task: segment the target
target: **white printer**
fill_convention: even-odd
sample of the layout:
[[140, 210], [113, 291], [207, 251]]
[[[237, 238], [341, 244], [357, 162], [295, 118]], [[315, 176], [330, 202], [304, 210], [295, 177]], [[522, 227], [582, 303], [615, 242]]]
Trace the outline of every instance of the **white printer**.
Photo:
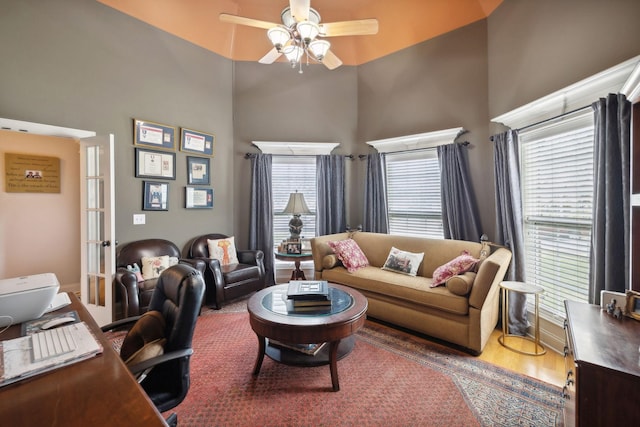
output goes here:
[[58, 292], [60, 286], [56, 276], [52, 273], [43, 273], [34, 275], [5, 279], [0, 279], [0, 327], [24, 322], [24, 321], [38, 318], [42, 316], [47, 308], [51, 303]]

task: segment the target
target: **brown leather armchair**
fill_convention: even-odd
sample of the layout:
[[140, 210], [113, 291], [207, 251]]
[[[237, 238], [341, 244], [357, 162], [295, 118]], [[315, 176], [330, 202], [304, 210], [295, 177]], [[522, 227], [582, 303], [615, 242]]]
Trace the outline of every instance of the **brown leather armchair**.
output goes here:
[[127, 270], [127, 266], [137, 263], [142, 268], [142, 257], [155, 257], [167, 255], [179, 259], [179, 263], [189, 265], [203, 274], [206, 267], [203, 261], [188, 259], [181, 259], [181, 252], [173, 242], [163, 239], [146, 239], [135, 241], [116, 247], [116, 272], [113, 280], [114, 292], [116, 296], [116, 302], [121, 302], [123, 318], [140, 315], [147, 311], [152, 294], [159, 278], [146, 280], [139, 282], [135, 273]]
[[224, 239], [229, 236], [214, 233], [204, 235], [194, 238], [189, 247], [188, 256], [192, 259], [206, 262], [206, 269], [204, 275], [206, 287], [205, 296], [205, 304], [215, 309], [221, 309], [222, 303], [264, 288], [265, 282], [264, 253], [260, 250], [236, 250], [239, 264], [221, 265], [219, 260], [209, 258], [208, 240]]

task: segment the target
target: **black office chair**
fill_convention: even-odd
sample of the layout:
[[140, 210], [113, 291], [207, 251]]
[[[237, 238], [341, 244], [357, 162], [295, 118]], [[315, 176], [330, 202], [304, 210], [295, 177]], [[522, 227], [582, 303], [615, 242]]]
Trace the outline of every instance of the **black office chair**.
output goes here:
[[[101, 328], [104, 332], [124, 329], [128, 326], [133, 325], [124, 339], [121, 350], [121, 355], [151, 400], [161, 412], [168, 411], [182, 402], [186, 396], [190, 385], [189, 364], [192, 353], [192, 340], [197, 318], [200, 311], [205, 289], [205, 283], [199, 271], [185, 264], [179, 264], [168, 268], [160, 275], [149, 305], [149, 311], [143, 315], [117, 321]], [[177, 415], [173, 413], [167, 421], [171, 425], [177, 425]]]

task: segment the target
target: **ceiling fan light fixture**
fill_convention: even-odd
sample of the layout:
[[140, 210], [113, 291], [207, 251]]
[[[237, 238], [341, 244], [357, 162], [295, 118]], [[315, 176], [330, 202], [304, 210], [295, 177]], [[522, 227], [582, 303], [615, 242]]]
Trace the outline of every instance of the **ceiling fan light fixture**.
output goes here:
[[315, 40], [309, 44], [309, 48], [318, 61], [322, 61], [322, 60], [328, 51], [330, 47], [330, 43], [325, 40]]
[[320, 30], [318, 24], [308, 21], [299, 22], [296, 26], [296, 28], [300, 37], [304, 42], [307, 45], [315, 39], [318, 35]]
[[286, 47], [283, 51], [284, 54], [293, 67], [295, 67], [298, 62], [299, 62], [301, 58], [303, 53], [303, 49], [300, 47], [296, 45], [293, 45]]
[[274, 47], [279, 51], [281, 51], [282, 47], [292, 38], [288, 30], [280, 26], [277, 26], [272, 28], [267, 31], [267, 35]]

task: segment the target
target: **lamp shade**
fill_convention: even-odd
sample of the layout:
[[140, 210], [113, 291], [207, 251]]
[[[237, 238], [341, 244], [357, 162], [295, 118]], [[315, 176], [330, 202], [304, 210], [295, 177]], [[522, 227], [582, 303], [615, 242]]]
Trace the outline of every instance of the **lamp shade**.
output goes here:
[[297, 24], [296, 28], [302, 40], [307, 44], [316, 38], [319, 33], [319, 26], [313, 22], [307, 21], [302, 21]]
[[325, 40], [315, 40], [309, 44], [309, 48], [312, 52], [315, 57], [320, 61], [323, 59], [330, 47], [330, 43]]
[[303, 49], [300, 47], [296, 45], [290, 45], [283, 49], [284, 54], [292, 65], [295, 66], [295, 64], [299, 62], [301, 57], [303, 53]]
[[290, 214], [294, 215], [307, 214], [311, 213], [305, 201], [303, 193], [294, 192], [296, 193], [291, 193], [287, 204], [283, 212], [284, 213]]
[[267, 35], [270, 40], [279, 52], [285, 44], [289, 41], [290, 37], [289, 32], [285, 29], [279, 26], [271, 28], [267, 31]]

